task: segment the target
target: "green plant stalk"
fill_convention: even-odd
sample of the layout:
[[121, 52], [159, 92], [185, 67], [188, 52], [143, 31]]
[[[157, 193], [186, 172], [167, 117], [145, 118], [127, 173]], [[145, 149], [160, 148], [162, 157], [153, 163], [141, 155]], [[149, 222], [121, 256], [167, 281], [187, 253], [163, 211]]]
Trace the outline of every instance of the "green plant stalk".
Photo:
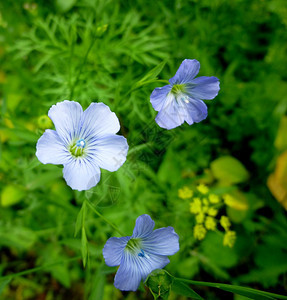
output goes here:
[[76, 86], [76, 84], [77, 84], [82, 73], [83, 68], [86, 63], [88, 56], [95, 42], [96, 38], [94, 38], [91, 43], [87, 51], [83, 60], [83, 62], [80, 67], [78, 74], [74, 83], [72, 86], [70, 96], [70, 100], [72, 100], [74, 92], [74, 90]]
[[203, 286], [212, 287], [222, 289], [224, 290], [229, 289], [236, 289], [236, 290], [244, 292], [244, 291], [257, 292], [260, 294], [267, 296], [274, 297], [276, 297], [276, 299], [287, 299], [287, 296], [280, 295], [268, 292], [258, 290], [246, 287], [244, 287], [233, 285], [219, 283], [215, 283], [198, 281], [191, 280], [179, 278], [176, 278], [176, 279], [181, 281], [192, 285]]
[[87, 199], [86, 198], [86, 202], [93, 212], [96, 214], [104, 221], [108, 224], [116, 231], [122, 236], [126, 236], [122, 231], [117, 228], [117, 226], [112, 223], [107, 219], [100, 213], [97, 210], [91, 202]]

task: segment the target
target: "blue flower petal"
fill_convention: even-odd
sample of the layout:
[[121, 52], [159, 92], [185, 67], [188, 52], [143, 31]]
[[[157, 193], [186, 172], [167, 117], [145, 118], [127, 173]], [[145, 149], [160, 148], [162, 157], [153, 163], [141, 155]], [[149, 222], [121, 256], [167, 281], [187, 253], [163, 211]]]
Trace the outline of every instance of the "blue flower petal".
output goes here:
[[186, 103], [185, 106], [186, 115], [185, 120], [189, 125], [193, 124], [195, 121], [196, 123], [200, 122], [206, 118], [208, 114], [207, 107], [205, 103], [202, 100], [194, 99], [189, 98], [189, 103]]
[[158, 255], [150, 254], [146, 254], [149, 256], [142, 257], [132, 254], [128, 252], [124, 252], [120, 266], [116, 274], [114, 283], [115, 287], [123, 291], [136, 291], [139, 285], [141, 280], [145, 280], [146, 278], [153, 270], [165, 267], [169, 263], [169, 259], [167, 257]]
[[103, 103], [91, 103], [89, 107], [84, 111], [81, 123], [80, 137], [88, 142], [90, 138], [95, 137], [99, 137], [112, 134], [116, 134], [120, 130], [120, 126], [119, 121], [115, 113], [111, 112], [109, 107]]
[[36, 155], [40, 162], [44, 164], [61, 164], [68, 163], [68, 162], [70, 158], [70, 153], [64, 145], [63, 142], [58, 135], [56, 131], [48, 129], [47, 129], [37, 142], [36, 149]]
[[115, 276], [114, 282], [114, 286], [118, 289], [124, 291], [136, 291], [142, 279], [142, 276], [141, 271], [138, 267], [137, 263], [135, 261], [136, 258], [132, 255], [130, 253], [124, 252], [124, 254], [121, 261], [120, 266]]
[[202, 99], [209, 100], [213, 99], [217, 96], [220, 89], [219, 84], [219, 79], [215, 77], [211, 77], [201, 76], [203, 77], [199, 77], [192, 80], [191, 83], [186, 85], [186, 89], [188, 93], [189, 94], [193, 97], [198, 99]]
[[177, 101], [176, 100], [174, 95], [170, 93], [167, 97], [163, 107], [162, 108], [159, 112], [155, 119], [155, 120], [160, 127], [167, 129], [172, 129], [183, 124], [186, 116], [186, 112], [183, 105], [179, 105]]
[[141, 238], [145, 237], [151, 234], [155, 225], [154, 221], [153, 221], [149, 215], [145, 214], [143, 215], [142, 215], [137, 218], [135, 226], [133, 232], [132, 238], [140, 237]]
[[82, 107], [79, 103], [72, 101], [65, 100], [65, 101], [57, 103], [57, 104], [52, 106], [49, 111], [48, 115], [53, 122], [55, 126], [57, 132], [60, 138], [61, 138], [65, 145], [69, 145], [73, 139], [77, 136], [80, 120], [83, 113]]
[[73, 158], [69, 163], [64, 165], [63, 174], [66, 181], [69, 186], [73, 189], [80, 191], [89, 189], [95, 186], [99, 182], [100, 178], [100, 169], [94, 160], [89, 157], [81, 158], [83, 157]]
[[179, 236], [175, 233], [174, 228], [169, 226], [170, 227], [162, 228], [158, 229], [152, 232], [151, 235], [146, 238], [142, 240], [142, 246], [144, 250], [148, 253], [158, 254], [163, 255], [172, 255], [176, 253], [179, 249]]
[[162, 108], [165, 102], [167, 95], [171, 90], [172, 86], [170, 85], [166, 85], [166, 86], [158, 88], [155, 88], [150, 97], [150, 100], [153, 107], [156, 111], [160, 111]]
[[130, 237], [121, 237], [119, 238], [115, 237], [111, 237], [113, 238], [109, 238], [105, 245], [103, 249], [103, 254], [106, 264], [111, 267], [120, 265], [124, 249]]
[[118, 168], [122, 166], [126, 159], [128, 148], [127, 140], [123, 136], [115, 135], [110, 135], [99, 139], [95, 139], [91, 141], [87, 147], [87, 153], [92, 155], [99, 167], [107, 170], [112, 172], [117, 170]]
[[200, 64], [197, 60], [193, 59], [185, 59], [181, 64], [174, 77], [173, 77], [169, 80], [170, 84], [182, 84], [190, 82], [198, 73], [200, 68]]

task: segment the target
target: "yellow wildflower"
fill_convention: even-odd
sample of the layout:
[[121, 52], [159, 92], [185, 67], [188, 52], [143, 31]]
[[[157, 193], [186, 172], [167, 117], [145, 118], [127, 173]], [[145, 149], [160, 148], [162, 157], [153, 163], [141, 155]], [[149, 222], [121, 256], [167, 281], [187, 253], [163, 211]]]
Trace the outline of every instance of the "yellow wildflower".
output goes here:
[[213, 217], [217, 215], [218, 214], [218, 210], [212, 207], [210, 208], [209, 208], [207, 212], [208, 214], [209, 215]]
[[206, 229], [211, 230], [215, 230], [216, 228], [216, 222], [214, 218], [212, 217], [207, 217], [205, 223], [205, 225]]
[[197, 197], [192, 200], [194, 201], [190, 203], [190, 212], [194, 214], [200, 213], [202, 210], [201, 203], [202, 205], [200, 198]]
[[234, 231], [227, 231], [224, 236], [223, 243], [224, 246], [227, 246], [231, 248], [234, 246], [236, 238], [236, 232]]
[[206, 230], [203, 225], [199, 224], [197, 225], [195, 225], [193, 232], [195, 238], [199, 240], [200, 240], [204, 239], [205, 236], [207, 231]]
[[207, 194], [209, 192], [209, 188], [204, 184], [199, 184], [197, 187], [197, 189], [200, 193], [205, 194]]
[[203, 206], [202, 211], [205, 213], [207, 213], [209, 209], [209, 206]]
[[193, 195], [193, 191], [191, 189], [186, 186], [184, 186], [184, 187], [178, 190], [178, 194], [179, 198], [183, 199], [187, 199], [192, 197]]
[[220, 199], [218, 195], [214, 194], [210, 194], [209, 197], [209, 199], [210, 203], [215, 204], [220, 202]]
[[198, 224], [202, 224], [204, 221], [205, 215], [203, 213], [199, 213], [196, 217], [196, 221]]
[[209, 202], [207, 198], [203, 198], [202, 200], [204, 205], [208, 206], [209, 204]]
[[226, 230], [224, 231], [228, 231], [231, 225], [229, 218], [226, 216], [221, 216], [220, 222], [221, 226]]

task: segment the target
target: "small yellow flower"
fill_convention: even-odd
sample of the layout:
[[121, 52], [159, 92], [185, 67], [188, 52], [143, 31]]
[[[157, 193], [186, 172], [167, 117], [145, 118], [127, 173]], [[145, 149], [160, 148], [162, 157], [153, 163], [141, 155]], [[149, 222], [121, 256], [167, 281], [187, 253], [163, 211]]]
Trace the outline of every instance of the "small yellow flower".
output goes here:
[[210, 208], [209, 208], [207, 212], [209, 216], [215, 217], [218, 213], [218, 210], [212, 207]]
[[209, 192], [209, 188], [204, 184], [199, 184], [197, 187], [197, 189], [200, 193], [205, 194], [207, 194]]
[[199, 213], [196, 217], [196, 221], [198, 224], [202, 224], [204, 221], [205, 215], [203, 213]]
[[199, 240], [200, 240], [204, 239], [205, 236], [207, 231], [206, 230], [203, 225], [199, 224], [197, 225], [195, 225], [193, 232], [195, 238]]
[[209, 209], [209, 206], [203, 206], [202, 211], [204, 212], [202, 213], [207, 213]]
[[206, 229], [211, 230], [215, 230], [216, 228], [216, 222], [214, 218], [212, 217], [207, 217], [205, 221], [205, 225]]
[[178, 190], [178, 194], [179, 198], [183, 199], [187, 199], [192, 197], [193, 195], [193, 191], [191, 189], [186, 186], [184, 186], [184, 187]]
[[210, 203], [215, 204], [220, 202], [220, 197], [219, 196], [214, 194], [210, 194], [209, 197], [209, 199]]
[[197, 197], [192, 200], [194, 201], [190, 203], [190, 211], [191, 213], [196, 214], [200, 213], [202, 210], [202, 206], [201, 206], [202, 204], [200, 198]]
[[224, 231], [228, 231], [231, 225], [229, 218], [225, 216], [222, 216], [220, 220], [220, 222], [221, 226], [226, 230]]
[[202, 200], [204, 205], [207, 206], [209, 205], [209, 202], [207, 198], [203, 198]]
[[231, 248], [234, 246], [236, 239], [236, 232], [234, 231], [227, 231], [224, 236], [223, 243], [224, 246], [227, 246]]

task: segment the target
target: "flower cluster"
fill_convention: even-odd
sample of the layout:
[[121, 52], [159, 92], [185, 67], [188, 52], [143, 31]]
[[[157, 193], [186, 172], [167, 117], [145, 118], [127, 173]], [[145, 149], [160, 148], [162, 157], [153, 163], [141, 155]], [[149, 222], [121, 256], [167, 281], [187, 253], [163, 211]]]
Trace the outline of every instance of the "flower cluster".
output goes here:
[[[78, 102], [66, 100], [53, 105], [50, 109], [47, 116], [41, 116], [38, 120], [38, 127], [45, 131], [38, 141], [36, 147], [36, 155], [42, 164], [60, 164], [64, 166], [63, 175], [66, 182], [71, 188], [79, 191], [91, 189], [100, 181], [100, 168], [113, 172], [123, 165], [126, 160], [128, 149], [127, 140], [122, 136], [116, 134], [120, 129], [119, 121], [115, 113], [111, 112], [110, 108], [103, 103], [93, 103], [84, 111]], [[136, 291], [141, 281], [145, 279], [153, 270], [165, 267], [169, 262], [167, 256], [175, 254], [179, 249], [179, 238], [172, 227], [161, 228], [153, 231], [154, 221], [147, 215], [141, 215], [137, 220], [132, 236], [118, 238], [114, 237], [107, 241], [103, 250], [103, 255], [107, 266], [120, 266], [115, 277], [115, 287], [124, 291]], [[199, 73], [200, 63], [196, 60], [185, 59], [182, 63], [175, 75], [169, 80], [170, 84], [161, 88], [156, 88], [152, 93], [150, 99], [153, 106], [158, 113], [156, 120], [159, 126], [168, 129], [175, 128], [186, 121], [189, 125], [201, 121], [207, 117], [207, 107], [202, 99], [211, 100], [217, 96], [219, 89], [219, 80], [215, 77], [194, 77]], [[199, 239], [203, 239], [207, 230], [216, 230], [216, 217], [218, 210], [210, 205], [219, 203], [219, 198], [215, 195], [208, 195], [208, 187], [199, 185], [196, 191], [205, 197], [201, 198], [196, 196], [190, 206], [191, 212], [195, 214], [197, 223], [194, 229], [194, 236]], [[235, 239], [226, 221], [221, 224], [226, 230], [225, 244], [231, 246]], [[185, 187], [179, 191], [179, 196], [185, 200], [193, 197], [194, 192]], [[107, 25], [97, 28], [97, 33], [101, 34], [107, 29]], [[53, 121], [56, 130], [50, 130]]]
[[190, 211], [195, 217], [196, 224], [193, 229], [193, 234], [196, 239], [200, 240], [204, 239], [208, 231], [213, 231], [217, 230], [218, 222], [224, 230], [225, 234], [223, 240], [223, 245], [233, 247], [236, 239], [236, 232], [230, 230], [231, 224], [229, 218], [226, 216], [222, 215], [219, 221], [216, 217], [218, 216], [219, 210], [224, 204], [226, 198], [227, 200], [231, 197], [228, 195], [224, 195], [224, 200], [218, 195], [210, 192], [208, 187], [203, 184], [199, 184], [194, 190], [186, 186], [178, 190], [178, 196], [182, 199], [190, 199]]

